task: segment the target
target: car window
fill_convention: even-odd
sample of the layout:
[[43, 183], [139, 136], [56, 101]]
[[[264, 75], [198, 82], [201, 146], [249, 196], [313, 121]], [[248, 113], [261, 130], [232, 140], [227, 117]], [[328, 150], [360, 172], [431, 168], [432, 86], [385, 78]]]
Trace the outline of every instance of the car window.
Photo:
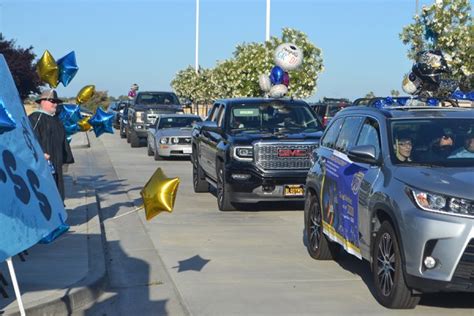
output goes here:
[[217, 122], [223, 107], [219, 104], [218, 104], [212, 115], [211, 121], [218, 123]]
[[339, 118], [330, 125], [327, 130], [325, 134], [322, 138], [321, 141], [321, 145], [327, 147], [334, 148], [336, 140], [338, 136], [343, 122], [343, 118]]
[[367, 118], [363, 125], [356, 144], [357, 146], [366, 145], [371, 145], [375, 147], [375, 154], [377, 158], [381, 152], [380, 145], [380, 138], [379, 125], [377, 121], [371, 118]]
[[357, 133], [362, 123], [363, 119], [362, 117], [347, 117], [344, 121], [340, 132], [336, 142], [335, 148], [339, 151], [343, 152], [347, 152], [348, 148], [354, 145], [355, 141], [356, 141]]

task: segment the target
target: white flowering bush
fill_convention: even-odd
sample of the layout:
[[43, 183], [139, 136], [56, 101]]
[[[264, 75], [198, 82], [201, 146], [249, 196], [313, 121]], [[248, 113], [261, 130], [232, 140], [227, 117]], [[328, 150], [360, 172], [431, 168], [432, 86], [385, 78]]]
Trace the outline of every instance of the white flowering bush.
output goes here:
[[[448, 64], [453, 74], [453, 78], [465, 84], [473, 79], [474, 55], [473, 41], [474, 33], [474, 29], [471, 16], [471, 6], [469, 0], [436, 0], [435, 3], [429, 6], [424, 6], [420, 16], [414, 15], [414, 22], [404, 27], [400, 37], [404, 44], [410, 44], [408, 55], [412, 60], [418, 51], [429, 49], [440, 49], [444, 54], [448, 54]], [[472, 82], [468, 89], [472, 91]]]
[[282, 43], [289, 42], [296, 44], [304, 53], [303, 65], [297, 70], [289, 72], [290, 81], [288, 95], [300, 98], [308, 98], [316, 92], [316, 83], [319, 75], [323, 70], [323, 63], [320, 49], [310, 42], [306, 34], [294, 29], [284, 28], [281, 38], [273, 37], [265, 43], [244, 43], [237, 46], [232, 58], [218, 63], [213, 69], [200, 69], [198, 76], [191, 66], [184, 70], [179, 71], [171, 84], [173, 88], [179, 96], [188, 98], [195, 103], [208, 103], [215, 99], [224, 98], [243, 97], [262, 96], [257, 77], [261, 74], [269, 75], [274, 65], [273, 56], [276, 47]]

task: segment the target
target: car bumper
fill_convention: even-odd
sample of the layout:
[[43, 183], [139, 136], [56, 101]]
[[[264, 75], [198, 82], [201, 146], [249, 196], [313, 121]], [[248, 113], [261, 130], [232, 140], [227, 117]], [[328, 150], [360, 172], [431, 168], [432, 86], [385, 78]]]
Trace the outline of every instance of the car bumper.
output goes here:
[[135, 124], [133, 127], [134, 133], [138, 136], [136, 137], [143, 138], [147, 138], [147, 126], [145, 125], [141, 125]]
[[[300, 185], [304, 189], [308, 170], [301, 170], [289, 172], [285, 170], [265, 173], [257, 169], [248, 169], [236, 167], [230, 168], [226, 168], [226, 184], [231, 197], [231, 201], [237, 203], [252, 203], [268, 201], [304, 201], [304, 191], [299, 196], [285, 196], [284, 191], [286, 186], [291, 185]], [[247, 178], [241, 178], [243, 174], [249, 177]]]
[[164, 157], [188, 157], [190, 156], [192, 152], [192, 148], [191, 144], [181, 145], [169, 145], [157, 144], [158, 147], [157, 150], [158, 155]]
[[[474, 219], [428, 212], [413, 208], [403, 219], [404, 223], [398, 227], [405, 227], [405, 230], [400, 232], [403, 243], [405, 257], [406, 279], [409, 286], [423, 292], [442, 291], [467, 291], [474, 292]], [[436, 260], [435, 268], [429, 269], [424, 266], [424, 259], [429, 256]]]

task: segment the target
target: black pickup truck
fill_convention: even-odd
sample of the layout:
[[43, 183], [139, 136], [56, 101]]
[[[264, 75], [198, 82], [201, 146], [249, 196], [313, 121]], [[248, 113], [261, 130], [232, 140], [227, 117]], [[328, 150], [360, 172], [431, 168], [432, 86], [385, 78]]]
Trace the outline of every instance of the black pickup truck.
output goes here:
[[147, 130], [149, 127], [154, 125], [159, 114], [168, 114], [183, 113], [183, 107], [180, 103], [178, 97], [172, 92], [143, 91], [145, 92], [139, 92], [128, 109], [128, 123], [125, 128], [126, 132], [127, 141], [131, 143], [131, 147], [139, 147], [141, 140], [147, 141]]
[[206, 121], [196, 124], [192, 133], [193, 188], [195, 192], [209, 192], [209, 185], [216, 187], [218, 206], [221, 211], [235, 210], [237, 203], [254, 203], [264, 201], [304, 200], [306, 175], [312, 163], [310, 158], [314, 149], [318, 146], [322, 131], [321, 124], [306, 102], [290, 99], [241, 98], [216, 101]]

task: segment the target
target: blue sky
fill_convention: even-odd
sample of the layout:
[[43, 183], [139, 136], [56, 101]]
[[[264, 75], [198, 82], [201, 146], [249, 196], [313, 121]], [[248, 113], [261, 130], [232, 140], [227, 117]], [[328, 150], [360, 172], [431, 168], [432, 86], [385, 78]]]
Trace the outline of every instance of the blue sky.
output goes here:
[[[137, 82], [142, 90], [169, 90], [171, 81], [179, 70], [194, 64], [195, 36], [195, 0], [0, 0], [0, 30], [7, 39], [16, 39], [18, 45], [24, 47], [32, 45], [39, 58], [47, 48], [57, 60], [74, 49], [80, 70], [68, 87], [58, 86], [58, 93], [63, 96], [75, 96], [84, 85], [95, 84], [97, 90], [108, 90], [110, 95], [116, 96], [127, 93], [131, 84]], [[325, 70], [317, 81], [317, 90], [310, 100], [316, 100], [323, 97], [347, 97], [354, 100], [372, 90], [378, 95], [389, 95], [392, 88], [401, 91], [402, 75], [410, 70], [411, 63], [406, 56], [408, 47], [402, 44], [398, 35], [404, 26], [412, 22], [416, 0], [271, 0], [271, 36], [281, 36], [282, 27], [290, 27], [303, 31], [316, 46], [322, 49]], [[237, 44], [244, 42], [259, 42], [265, 40], [265, 16], [266, 0], [201, 0], [200, 49], [200, 66], [213, 67], [217, 61], [229, 58]], [[419, 0], [421, 5], [435, 2]]]

